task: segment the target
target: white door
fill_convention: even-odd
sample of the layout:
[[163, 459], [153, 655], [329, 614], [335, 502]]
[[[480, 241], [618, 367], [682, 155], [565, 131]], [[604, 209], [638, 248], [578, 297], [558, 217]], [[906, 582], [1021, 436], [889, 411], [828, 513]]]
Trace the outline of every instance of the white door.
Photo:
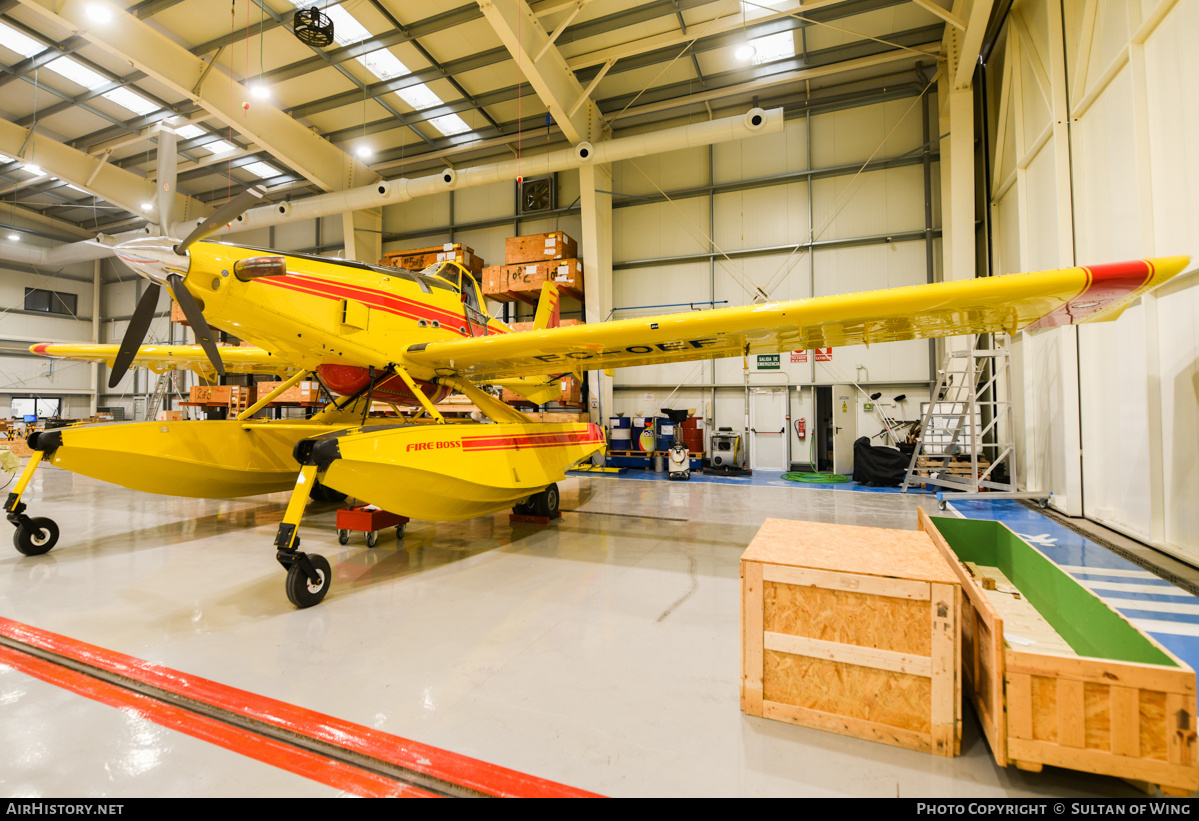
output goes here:
[[834, 473], [849, 475], [853, 472], [853, 445], [858, 437], [857, 430], [856, 402], [852, 385], [833, 385], [832, 390], [833, 407], [832, 412], [834, 433], [833, 442], [834, 459], [833, 464]]
[[787, 391], [782, 388], [760, 388], [752, 390], [751, 399], [750, 465], [753, 470], [784, 471], [788, 469], [786, 448], [787, 444], [786, 419], [787, 409]]

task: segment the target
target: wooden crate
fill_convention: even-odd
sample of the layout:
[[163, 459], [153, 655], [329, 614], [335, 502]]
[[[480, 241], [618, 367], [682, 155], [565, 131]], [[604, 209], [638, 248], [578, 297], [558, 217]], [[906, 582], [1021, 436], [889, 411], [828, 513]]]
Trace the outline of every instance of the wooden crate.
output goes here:
[[742, 666], [741, 707], [746, 713], [949, 757], [960, 753], [961, 730], [958, 623], [962, 590], [954, 572], [925, 533], [768, 519], [741, 558], [742, 598]]
[[[1168, 794], [1187, 794], [1199, 788], [1199, 766], [1196, 755], [1196, 673], [1001, 523], [929, 517], [920, 510], [919, 525], [953, 565], [964, 592], [962, 623], [963, 680], [997, 763], [1038, 772], [1045, 764], [1124, 778], [1161, 787]], [[1039, 612], [1043, 625], [1012, 608], [1013, 589]], [[998, 575], [987, 568], [997, 568], [1011, 588], [1000, 582], [993, 591], [984, 589], [981, 576]]]
[[[533, 330], [533, 321], [516, 322], [508, 323], [508, 327], [514, 332], [525, 332]], [[575, 319], [562, 319], [559, 323], [559, 327], [569, 327], [584, 324], [581, 320]]]
[[564, 259], [507, 266], [507, 289], [510, 294], [530, 293], [536, 296], [540, 294], [543, 285], [548, 279], [558, 285], [562, 293], [579, 299], [583, 298], [583, 265], [578, 259]]
[[[302, 380], [286, 390], [273, 401], [279, 403], [319, 403], [323, 401], [319, 382], [312, 380]], [[256, 401], [262, 400], [274, 390], [281, 386], [283, 382], [258, 382], [256, 386]]]
[[485, 267], [484, 260], [476, 255], [472, 248], [456, 243], [448, 243], [443, 245], [385, 253], [379, 264], [420, 271], [437, 262], [444, 261], [454, 261], [461, 264], [477, 277], [481, 276]]
[[550, 232], [506, 239], [505, 254], [505, 263], [509, 265], [550, 260], [577, 258], [577, 242], [562, 232]]
[[218, 404], [244, 407], [248, 404], [250, 388], [244, 386], [232, 385], [193, 385], [190, 389], [190, 401], [198, 403]]

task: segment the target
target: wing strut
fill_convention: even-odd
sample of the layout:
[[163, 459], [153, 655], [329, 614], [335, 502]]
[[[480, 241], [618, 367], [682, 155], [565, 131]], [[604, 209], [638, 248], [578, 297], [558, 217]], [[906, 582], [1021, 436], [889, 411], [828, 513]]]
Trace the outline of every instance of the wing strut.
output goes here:
[[289, 379], [283, 382], [275, 389], [251, 406], [237, 416], [237, 421], [244, 421], [249, 419], [256, 413], [284, 392], [292, 387], [310, 373], [306, 371], [300, 371]]
[[513, 422], [527, 424], [532, 423], [531, 419], [521, 412], [481, 390], [464, 378], [456, 376], [438, 378], [438, 382], [453, 388], [467, 396], [481, 410], [489, 417], [497, 422]]
[[424, 408], [435, 419], [438, 424], [445, 424], [445, 419], [436, 409], [432, 403], [419, 388], [411, 377], [403, 367], [396, 366], [395, 370]]

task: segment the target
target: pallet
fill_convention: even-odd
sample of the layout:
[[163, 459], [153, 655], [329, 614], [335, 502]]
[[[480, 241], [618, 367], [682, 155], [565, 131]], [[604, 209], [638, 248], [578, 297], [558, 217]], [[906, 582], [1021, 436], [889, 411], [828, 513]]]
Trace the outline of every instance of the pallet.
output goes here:
[[[1197, 754], [1195, 673], [1189, 667], [1000, 523], [960, 519], [930, 518], [921, 509], [918, 524], [952, 565], [963, 589], [962, 638], [963, 680], [997, 764], [1037, 772], [1046, 764], [1156, 785], [1169, 795], [1185, 795], [1199, 789], [1199, 758]], [[1018, 584], [1021, 598], [1032, 604], [1043, 624], [1026, 612], [1015, 613], [996, 596], [1009, 584], [987, 570], [994, 565]], [[988, 575], [995, 580], [995, 591], [985, 589]]]

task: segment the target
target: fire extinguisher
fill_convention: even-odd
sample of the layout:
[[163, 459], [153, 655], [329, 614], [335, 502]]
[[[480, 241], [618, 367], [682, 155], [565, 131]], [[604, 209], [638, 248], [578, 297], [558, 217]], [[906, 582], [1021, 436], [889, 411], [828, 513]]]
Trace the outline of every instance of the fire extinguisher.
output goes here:
[[806, 418], [801, 418], [796, 421], [796, 431], [799, 439], [804, 439], [806, 436]]

